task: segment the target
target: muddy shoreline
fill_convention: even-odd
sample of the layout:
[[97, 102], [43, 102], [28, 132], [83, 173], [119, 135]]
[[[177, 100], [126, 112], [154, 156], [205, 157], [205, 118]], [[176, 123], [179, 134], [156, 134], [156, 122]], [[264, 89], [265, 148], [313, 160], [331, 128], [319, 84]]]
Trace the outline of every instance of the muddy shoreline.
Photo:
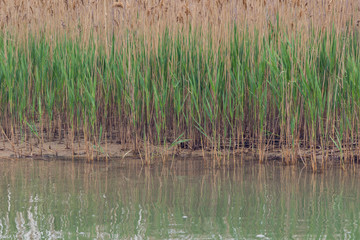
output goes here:
[[[115, 143], [107, 143], [96, 146], [87, 144], [83, 141], [74, 143], [74, 148], [69, 147], [69, 144], [57, 141], [46, 142], [42, 144], [30, 144], [28, 143], [14, 144], [4, 140], [0, 142], [0, 159], [28, 158], [37, 159], [57, 159], [72, 158], [88, 160], [137, 159], [142, 162], [145, 162], [146, 155], [151, 156], [152, 163], [166, 161], [166, 159], [181, 158], [199, 158], [210, 159], [219, 158], [215, 160], [220, 164], [242, 160], [259, 161], [259, 150], [255, 148], [245, 148], [233, 150], [212, 151], [199, 149], [195, 150], [177, 147], [165, 149], [164, 146], [149, 146], [146, 153], [142, 147], [140, 150], [133, 150], [131, 145], [127, 145]], [[264, 152], [264, 161], [280, 161], [286, 164], [293, 164], [297, 162], [305, 164], [310, 164], [311, 158], [314, 154], [311, 149], [301, 149], [296, 151], [295, 161], [291, 150], [286, 149], [272, 148]], [[315, 152], [317, 164], [321, 164], [326, 157], [325, 163], [340, 163], [341, 155], [337, 149], [324, 150], [326, 151], [318, 150]], [[357, 163], [359, 158], [359, 152], [353, 151], [343, 151], [343, 156], [349, 162]]]

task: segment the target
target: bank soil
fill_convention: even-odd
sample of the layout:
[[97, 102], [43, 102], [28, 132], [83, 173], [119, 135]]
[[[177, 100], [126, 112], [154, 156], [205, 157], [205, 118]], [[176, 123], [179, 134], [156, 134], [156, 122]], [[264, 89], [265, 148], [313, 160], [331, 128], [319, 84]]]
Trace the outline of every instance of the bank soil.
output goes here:
[[[208, 149], [200, 149], [196, 150], [180, 148], [179, 146], [172, 147], [156, 146], [152, 146], [142, 147], [136, 150], [133, 149], [133, 145], [127, 144], [110, 143], [102, 144], [96, 146], [82, 141], [74, 143], [74, 148], [71, 148], [70, 143], [59, 141], [46, 142], [42, 144], [32, 143], [25, 143], [15, 144], [3, 139], [0, 143], [0, 159], [28, 158], [41, 159], [55, 159], [72, 158], [81, 159], [89, 161], [96, 160], [109, 160], [118, 159], [123, 160], [129, 158], [133, 159], [135, 158], [146, 164], [146, 157], [150, 156], [152, 163], [170, 160], [174, 157], [185, 158], [203, 158], [206, 160], [213, 160], [220, 164], [224, 164], [251, 160], [257, 162], [259, 155], [259, 150], [255, 148], [244, 148], [232, 150], [227, 150], [215, 151]], [[288, 164], [299, 162], [306, 165], [310, 163], [314, 153], [311, 149], [300, 149], [296, 150], [296, 155], [292, 154], [292, 150], [277, 148], [265, 149], [264, 161], [281, 161]], [[359, 153], [356, 151], [349, 151], [343, 150], [342, 154], [337, 149], [323, 150], [320, 149], [315, 152], [315, 156], [318, 164], [327, 163], [342, 163], [342, 159], [348, 159], [348, 163], [358, 163]]]

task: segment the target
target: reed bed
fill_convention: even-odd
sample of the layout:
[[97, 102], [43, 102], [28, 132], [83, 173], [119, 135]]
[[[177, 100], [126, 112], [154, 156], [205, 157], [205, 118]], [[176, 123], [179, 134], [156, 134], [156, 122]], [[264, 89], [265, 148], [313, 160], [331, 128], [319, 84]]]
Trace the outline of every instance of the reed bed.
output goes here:
[[[268, 150], [281, 149], [287, 162], [294, 162], [301, 158], [301, 150], [308, 150], [312, 167], [316, 170], [318, 161], [324, 164], [332, 150], [338, 150], [341, 162], [356, 161], [360, 153], [359, 132], [360, 100], [359, 3], [355, 1], [163, 1], [133, 1], [121, 2], [99, 1], [10, 1], [2, 0], [0, 4], [0, 104], [2, 114], [0, 120], [3, 137], [16, 148], [17, 144], [35, 138], [39, 144], [49, 141], [62, 140], [73, 150], [75, 142], [83, 140], [91, 147], [109, 141], [132, 145], [135, 150], [153, 145], [168, 149], [174, 147], [209, 150], [214, 153], [226, 149], [234, 152], [246, 148], [256, 148], [260, 160], [264, 161]], [[321, 161], [318, 155], [321, 149]]]

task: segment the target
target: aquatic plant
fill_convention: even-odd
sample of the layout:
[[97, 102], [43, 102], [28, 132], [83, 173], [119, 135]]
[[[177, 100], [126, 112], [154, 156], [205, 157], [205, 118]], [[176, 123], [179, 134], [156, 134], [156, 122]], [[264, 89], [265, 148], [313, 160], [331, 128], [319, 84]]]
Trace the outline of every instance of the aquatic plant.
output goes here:
[[[243, 148], [256, 148], [261, 162], [266, 159], [266, 151], [272, 148], [279, 148], [288, 153], [287, 161], [295, 162], [306, 149], [311, 151], [311, 166], [317, 168], [318, 150], [323, 150], [321, 163], [325, 164], [329, 151], [324, 150], [339, 148], [343, 162], [354, 158], [360, 150], [358, 138], [360, 104], [359, 89], [359, 33], [352, 1], [336, 12], [337, 3], [330, 3], [323, 16], [310, 15], [323, 4], [316, 1], [311, 3], [247, 2], [238, 3], [223, 1], [214, 1], [214, 6], [206, 6], [196, 2], [176, 4], [164, 1], [150, 7], [149, 3], [131, 2], [125, 4], [106, 2], [94, 4], [75, 0], [71, 8], [68, 1], [63, 2], [56, 13], [53, 3], [46, 3], [46, 15], [52, 21], [39, 27], [32, 25], [39, 15], [29, 14], [36, 11], [32, 4], [26, 11], [18, 7], [18, 17], [25, 12], [29, 13], [26, 24], [22, 25], [15, 21], [13, 15], [1, 20], [0, 49], [0, 106], [2, 114], [0, 120], [3, 135], [15, 145], [19, 142], [34, 139], [41, 144], [45, 141], [64, 139], [70, 148], [74, 149], [74, 142], [84, 140], [88, 146], [89, 158], [93, 157], [93, 146], [105, 141], [115, 141], [121, 144], [131, 144], [135, 150], [145, 146], [172, 146], [177, 143], [183, 148], [196, 149], [209, 149], [216, 155], [219, 150], [228, 149], [235, 152]], [[255, 9], [265, 15], [253, 21]], [[170, 16], [177, 16], [170, 23], [166, 21]], [[288, 9], [290, 13], [285, 14], [281, 9]], [[203, 9], [214, 9], [209, 14]], [[55, 19], [63, 23], [54, 25]], [[60, 20], [65, 15], [68, 22]], [[195, 18], [195, 10], [201, 11]], [[10, 32], [10, 26], [17, 30]], [[91, 13], [85, 11], [87, 6]]]

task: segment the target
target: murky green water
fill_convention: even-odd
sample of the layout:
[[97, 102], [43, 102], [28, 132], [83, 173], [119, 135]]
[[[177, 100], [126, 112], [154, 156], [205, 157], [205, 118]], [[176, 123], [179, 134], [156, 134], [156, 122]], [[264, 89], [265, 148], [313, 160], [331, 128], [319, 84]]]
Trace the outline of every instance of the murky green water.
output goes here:
[[330, 169], [321, 174], [313, 174], [308, 170], [293, 166], [284, 167], [275, 162], [264, 165], [254, 164], [245, 164], [240, 168], [229, 170], [212, 170], [204, 168], [200, 160], [175, 161], [172, 166], [163, 167], [143, 168], [137, 164], [126, 165], [115, 162], [90, 164], [83, 162], [60, 161], [10, 160], [0, 160], [0, 239], [130, 239], [185, 239], [278, 239], [282, 238], [297, 239], [317, 239], [321, 238], [360, 239], [360, 184], [358, 170], [345, 172], [335, 168]]

